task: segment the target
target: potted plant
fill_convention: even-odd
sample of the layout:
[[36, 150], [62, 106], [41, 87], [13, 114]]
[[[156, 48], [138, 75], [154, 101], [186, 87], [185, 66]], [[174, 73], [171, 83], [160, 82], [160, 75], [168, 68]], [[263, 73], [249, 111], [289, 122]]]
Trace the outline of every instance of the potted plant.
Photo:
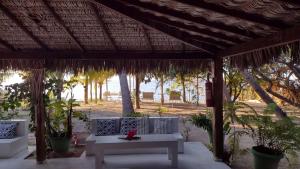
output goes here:
[[277, 169], [279, 163], [281, 159], [289, 153], [294, 155], [297, 150], [300, 150], [300, 128], [293, 122], [291, 118], [287, 117], [277, 120], [272, 120], [270, 113], [274, 113], [275, 107], [272, 103], [263, 111], [263, 115], [256, 114], [255, 116], [243, 116], [242, 118], [244, 122], [246, 131], [245, 133], [252, 137], [256, 145], [252, 147], [251, 151], [254, 157], [254, 161], [255, 169]]
[[69, 116], [69, 111], [65, 102], [57, 100], [48, 105], [48, 109], [49, 113], [47, 117], [47, 132], [49, 139], [50, 144], [52, 149], [56, 152], [61, 153], [67, 152], [69, 150], [70, 142], [72, 136], [70, 134], [68, 125], [69, 126], [68, 122]]
[[48, 105], [48, 109], [49, 113], [48, 112], [46, 123], [47, 121], [47, 131], [49, 138], [50, 144], [53, 151], [60, 153], [68, 152], [70, 145], [70, 144], [72, 137], [72, 119], [71, 121], [74, 112], [73, 111], [73, 107], [77, 106], [78, 105], [74, 103], [76, 99], [70, 99], [67, 101], [63, 101], [57, 100], [53, 102]]

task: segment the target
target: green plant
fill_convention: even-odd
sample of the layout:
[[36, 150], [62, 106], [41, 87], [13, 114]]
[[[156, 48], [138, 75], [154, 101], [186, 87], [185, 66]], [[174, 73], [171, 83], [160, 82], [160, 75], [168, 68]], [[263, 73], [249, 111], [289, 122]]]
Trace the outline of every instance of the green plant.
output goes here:
[[212, 125], [212, 117], [210, 113], [206, 114], [195, 114], [191, 116], [191, 121], [196, 127], [201, 128], [207, 132], [208, 134], [210, 143], [212, 144], [212, 134], [213, 130]]
[[157, 110], [157, 114], [158, 112], [159, 116], [162, 116], [162, 114], [168, 112], [168, 108], [161, 106], [160, 105], [158, 109]]
[[243, 122], [249, 124], [245, 126], [246, 132], [245, 133], [252, 137], [256, 145], [257, 150], [263, 153], [274, 155], [291, 154], [295, 155], [296, 151], [300, 151], [300, 127], [293, 122], [291, 118], [287, 117], [277, 120], [272, 120], [270, 113], [274, 113], [275, 109], [275, 105], [269, 104], [265, 110], [263, 111], [263, 115], [256, 114], [255, 116], [243, 116]]
[[25, 82], [23, 83], [17, 83], [9, 85], [5, 87], [5, 91], [6, 91], [4, 95], [3, 100], [0, 104], [0, 119], [9, 119], [13, 118], [17, 116], [19, 112], [17, 111], [21, 108], [22, 104], [23, 103], [29, 101], [29, 98], [30, 94], [28, 91], [29, 88], [28, 87], [26, 83]]
[[129, 114], [129, 117], [144, 117], [149, 115], [146, 115], [140, 112], [133, 112]]
[[48, 133], [50, 137], [66, 137], [68, 132], [67, 131], [67, 125], [68, 113], [67, 104], [63, 101], [56, 100], [48, 105], [48, 111], [50, 112], [47, 119], [48, 125], [47, 123], [48, 129]]
[[230, 125], [226, 127], [230, 127], [232, 132], [228, 131], [228, 136], [227, 143], [228, 147], [227, 151], [228, 155], [228, 159], [225, 160], [229, 163], [234, 160], [235, 156], [239, 155], [241, 153], [245, 151], [241, 149], [240, 148], [240, 138], [243, 134], [243, 131], [237, 130], [236, 127], [236, 123], [244, 125], [248, 125], [237, 115], [237, 112], [241, 113], [250, 114], [248, 113], [256, 114], [258, 114], [257, 113], [254, 108], [247, 104], [242, 102], [232, 101], [224, 104], [224, 121], [226, 125]]
[[6, 100], [5, 100], [1, 103], [0, 104], [0, 120], [6, 120], [11, 119], [19, 115], [17, 114], [19, 113], [16, 108], [21, 106], [22, 105], [18, 102], [10, 102]]
[[78, 119], [83, 121], [86, 122], [88, 121], [88, 117], [86, 113], [79, 111], [74, 111], [73, 113], [73, 117], [75, 118], [79, 118]]

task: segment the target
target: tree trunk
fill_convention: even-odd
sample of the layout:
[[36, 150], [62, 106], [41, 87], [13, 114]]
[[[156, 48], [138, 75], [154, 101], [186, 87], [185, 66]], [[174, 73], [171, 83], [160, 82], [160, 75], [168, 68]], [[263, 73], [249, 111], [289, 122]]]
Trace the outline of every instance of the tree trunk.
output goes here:
[[122, 98], [122, 107], [123, 117], [129, 116], [130, 114], [134, 112], [133, 106], [130, 93], [128, 86], [128, 84], [127, 77], [125, 72], [121, 72], [123, 73], [119, 73], [119, 77], [121, 90]]
[[180, 74], [180, 78], [182, 86], [183, 94], [183, 102], [186, 103], [186, 96], [185, 83], [185, 79], [183, 74], [181, 72]]
[[128, 78], [129, 90], [130, 94], [132, 90], [131, 83], [131, 76], [129, 74]]
[[300, 104], [295, 102], [290, 99], [288, 99], [288, 98], [273, 91], [271, 87], [270, 87], [266, 89], [266, 91], [275, 97], [276, 97], [281, 100], [285, 102], [298, 108], [300, 108]]
[[98, 101], [98, 85], [96, 81], [94, 81], [94, 91], [95, 103], [99, 102]]
[[104, 84], [100, 83], [99, 84], [99, 99], [101, 102], [102, 98], [102, 85]]
[[134, 80], [136, 80], [136, 84], [135, 97], [136, 105], [136, 109], [140, 109], [140, 96], [139, 98], [140, 90], [140, 82], [139, 75], [136, 75], [136, 79]]
[[164, 78], [162, 74], [160, 78], [160, 82], [161, 96], [161, 105], [165, 104], [164, 103], [164, 86], [163, 88], [164, 82]]
[[61, 94], [63, 90], [63, 85], [64, 77], [62, 72], [57, 72], [58, 80], [58, 85], [57, 83], [58, 87], [57, 94], [57, 99], [60, 100], [62, 99]]
[[108, 91], [109, 93], [108, 88], [108, 79], [106, 78], [105, 82], [106, 80], [106, 93], [107, 93], [105, 97], [106, 97], [106, 100], [108, 100]]
[[296, 77], [300, 80], [300, 68], [296, 67], [298, 66], [292, 65], [294, 66], [289, 66], [290, 68], [293, 72]]
[[222, 101], [227, 102], [231, 102], [231, 98], [229, 92], [229, 91], [223, 78], [223, 94], [224, 100]]
[[93, 81], [90, 81], [90, 99], [91, 103], [93, 99], [93, 84], [92, 86]]
[[88, 79], [88, 75], [85, 75], [84, 90], [84, 103], [87, 104], [88, 104], [88, 84], [89, 80]]
[[241, 73], [246, 81], [248, 82], [260, 97], [266, 104], [272, 104], [276, 105], [275, 112], [277, 117], [280, 118], [286, 117], [287, 115], [274, 101], [261, 87], [256, 81], [251, 74], [244, 70], [245, 71], [241, 71]]

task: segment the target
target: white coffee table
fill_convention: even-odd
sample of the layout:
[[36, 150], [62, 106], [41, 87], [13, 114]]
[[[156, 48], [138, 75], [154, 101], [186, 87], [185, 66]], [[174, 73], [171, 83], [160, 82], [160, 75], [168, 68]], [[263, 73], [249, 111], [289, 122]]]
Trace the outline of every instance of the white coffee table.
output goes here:
[[140, 140], [132, 140], [130, 141], [119, 139], [120, 136], [109, 136], [101, 137], [101, 139], [97, 140], [96, 141], [94, 145], [95, 151], [95, 168], [97, 169], [101, 169], [103, 168], [104, 156], [104, 151], [108, 149], [124, 149], [145, 148], [156, 148], [163, 147], [168, 148], [168, 159], [172, 161], [171, 162], [173, 168], [177, 168], [178, 160], [178, 142], [176, 138], [174, 136], [170, 135], [142, 135]]

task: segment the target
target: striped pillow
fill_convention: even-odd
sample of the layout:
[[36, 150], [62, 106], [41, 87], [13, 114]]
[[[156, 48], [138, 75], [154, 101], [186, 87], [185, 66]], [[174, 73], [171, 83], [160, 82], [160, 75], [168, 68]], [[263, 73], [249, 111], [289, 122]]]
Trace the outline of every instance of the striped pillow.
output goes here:
[[152, 133], [157, 134], [171, 134], [172, 132], [172, 120], [170, 119], [155, 119], [154, 122], [154, 132]]
[[141, 135], [145, 134], [149, 134], [149, 118], [147, 117], [141, 117], [143, 118], [138, 118], [136, 119], [137, 125], [137, 134]]

